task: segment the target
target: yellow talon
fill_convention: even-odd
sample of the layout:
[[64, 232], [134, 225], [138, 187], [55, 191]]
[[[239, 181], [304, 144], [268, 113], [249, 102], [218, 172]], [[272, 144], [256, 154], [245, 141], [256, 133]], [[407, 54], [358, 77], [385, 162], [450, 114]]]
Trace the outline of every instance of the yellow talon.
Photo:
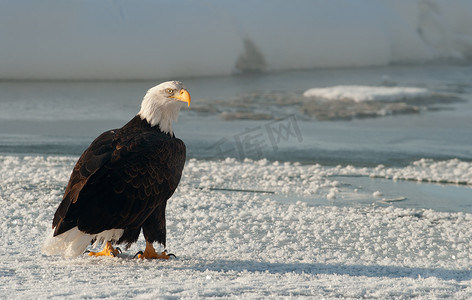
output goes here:
[[146, 247], [143, 253], [139, 253], [137, 256], [138, 258], [143, 259], [169, 259], [169, 258], [174, 255], [168, 255], [165, 251], [161, 253], [157, 253], [154, 248], [152, 244], [153, 243], [146, 242]]
[[99, 252], [89, 252], [88, 255], [91, 256], [107, 256], [116, 257], [120, 252], [119, 248], [114, 248], [111, 243], [112, 242], [106, 242], [106, 243], [103, 250]]

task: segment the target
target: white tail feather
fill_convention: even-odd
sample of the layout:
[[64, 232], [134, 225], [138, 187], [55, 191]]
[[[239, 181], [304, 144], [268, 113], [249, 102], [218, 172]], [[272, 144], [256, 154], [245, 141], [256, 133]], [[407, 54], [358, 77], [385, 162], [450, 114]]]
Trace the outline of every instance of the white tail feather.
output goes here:
[[115, 229], [107, 230], [95, 235], [85, 233], [81, 231], [76, 227], [75, 227], [57, 236], [53, 237], [53, 231], [49, 232], [42, 247], [42, 253], [49, 255], [62, 255], [67, 258], [72, 258], [81, 255], [91, 243], [95, 239], [94, 247], [101, 243], [108, 241], [117, 241], [122, 235], [124, 231], [123, 229]]

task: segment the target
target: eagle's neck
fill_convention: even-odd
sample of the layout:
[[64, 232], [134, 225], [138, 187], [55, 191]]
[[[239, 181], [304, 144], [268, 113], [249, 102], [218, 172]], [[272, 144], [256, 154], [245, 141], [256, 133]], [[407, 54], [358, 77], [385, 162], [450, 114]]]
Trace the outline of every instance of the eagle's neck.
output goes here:
[[152, 127], [148, 121], [144, 119], [143, 119], [138, 115], [136, 115], [136, 116], [123, 126], [122, 128], [118, 129], [123, 135], [134, 138], [137, 135], [144, 132], [151, 131], [157, 131], [166, 136], [169, 138], [173, 138], [176, 136], [172, 133], [165, 133], [161, 130], [159, 126], [156, 126]]
[[172, 122], [177, 120], [181, 105], [179, 102], [167, 99], [157, 99], [151, 95], [147, 94], [146, 95], [143, 100], [141, 105], [141, 109], [138, 114], [142, 120], [146, 120], [150, 125], [152, 127], [158, 125], [161, 131], [172, 136], [173, 134]]

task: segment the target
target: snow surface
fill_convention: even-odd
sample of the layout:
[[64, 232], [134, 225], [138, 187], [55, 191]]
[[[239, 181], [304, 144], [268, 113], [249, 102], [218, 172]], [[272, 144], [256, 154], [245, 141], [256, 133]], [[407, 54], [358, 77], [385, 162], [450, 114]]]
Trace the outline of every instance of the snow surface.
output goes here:
[[306, 97], [311, 97], [329, 100], [351, 100], [355, 102], [372, 101], [396, 101], [414, 99], [421, 99], [431, 97], [432, 93], [428, 89], [415, 87], [393, 87], [371, 86], [363, 86], [348, 85], [344, 86], [337, 86], [321, 88], [313, 88], [306, 91], [302, 94]]
[[379, 165], [375, 168], [359, 168], [348, 166], [344, 168], [337, 174], [350, 175], [367, 175], [371, 177], [376, 177], [397, 180], [405, 180], [422, 182], [443, 183], [459, 184], [472, 186], [472, 163], [462, 161], [457, 159], [453, 159], [441, 161], [437, 161], [430, 159], [421, 159], [404, 168], [396, 167], [386, 167], [382, 165]]
[[216, 0], [196, 1], [181, 0], [173, 1], [121, 1], [100, 1], [86, 0], [74, 3], [50, 0], [39, 1], [25, 0], [21, 1], [2, 1], [0, 12], [0, 79], [123, 79], [164, 78], [230, 74], [235, 72], [340, 67], [381, 66], [397, 63], [426, 62], [433, 60], [454, 59], [463, 60], [472, 58], [472, 2], [467, 0], [382, 0], [359, 0], [354, 2], [347, 0], [298, 0], [295, 6], [291, 1], [278, 0], [244, 1], [220, 1]]
[[[416, 298], [420, 299], [443, 298], [466, 299], [472, 297], [472, 241], [470, 237], [472, 215], [467, 213], [449, 213], [430, 210], [397, 208], [392, 205], [313, 206], [295, 198], [324, 197], [342, 187], [342, 182], [331, 179], [332, 175], [349, 173], [364, 177], [368, 174], [409, 174], [414, 177], [452, 182], [468, 177], [470, 182], [471, 163], [454, 160], [446, 161], [421, 160], [404, 168], [389, 169], [382, 166], [376, 168], [330, 167], [277, 162], [227, 159], [211, 161], [191, 159], [187, 162], [181, 184], [167, 207], [168, 250], [177, 255], [178, 259], [167, 261], [142, 261], [131, 257], [145, 245], [142, 239], [117, 258], [93, 258], [86, 256], [70, 259], [40, 254], [40, 247], [51, 224], [53, 214], [59, 203], [69, 175], [77, 157], [61, 156], [0, 156], [0, 287], [2, 294], [14, 298], [96, 298], [219, 297], [259, 298], [265, 297], [328, 298]], [[447, 165], [452, 171], [441, 173], [434, 172]]]

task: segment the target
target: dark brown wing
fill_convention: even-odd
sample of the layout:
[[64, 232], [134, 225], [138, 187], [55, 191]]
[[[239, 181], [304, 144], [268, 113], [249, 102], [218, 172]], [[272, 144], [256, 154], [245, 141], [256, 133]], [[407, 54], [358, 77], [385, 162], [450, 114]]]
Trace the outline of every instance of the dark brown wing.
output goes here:
[[56, 228], [55, 235], [62, 233], [76, 226], [75, 224], [64, 224], [64, 220], [71, 204], [76, 202], [80, 192], [86, 184], [90, 177], [106, 163], [110, 160], [114, 149], [114, 144], [113, 142], [115, 134], [114, 129], [103, 133], [92, 142], [90, 146], [86, 149], [77, 162], [72, 172], [61, 203], [55, 213], [52, 227]]
[[[112, 143], [114, 149], [108, 156], [104, 154], [101, 165], [97, 170], [85, 166], [98, 166], [99, 164], [90, 163], [85, 158], [79, 169], [73, 171], [80, 172], [80, 178], [89, 173], [87, 180], [76, 180], [80, 190], [74, 201], [74, 184], [70, 189], [70, 194], [62, 200], [70, 203], [65, 214], [58, 209], [59, 220], [54, 234], [58, 234], [78, 225], [79, 230], [91, 234], [95, 234], [105, 230], [116, 228], [139, 228], [158, 206], [162, 207], [175, 190], [180, 180], [185, 160], [185, 145], [181, 140], [173, 138], [163, 138], [163, 134], [158, 131], [149, 131], [138, 135], [125, 143], [117, 142]], [[98, 155], [92, 155], [93, 159]]]

